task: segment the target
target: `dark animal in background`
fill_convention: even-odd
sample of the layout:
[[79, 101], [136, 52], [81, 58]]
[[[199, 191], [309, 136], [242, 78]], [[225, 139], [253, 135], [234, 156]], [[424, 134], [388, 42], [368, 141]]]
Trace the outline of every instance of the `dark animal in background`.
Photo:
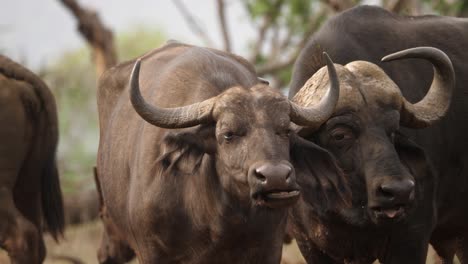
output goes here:
[[59, 238], [63, 232], [64, 222], [62, 198], [55, 159], [58, 137], [58, 130], [56, 104], [53, 96], [44, 82], [34, 74], [20, 65], [3, 56], [0, 56], [0, 183], [0, 246], [8, 252], [11, 262], [21, 264], [31, 264], [42, 263], [46, 254], [45, 244], [42, 237], [43, 229], [47, 228], [55, 239]]
[[[409, 17], [396, 15], [377, 7], [364, 6], [351, 9], [331, 19], [311, 38], [295, 64], [290, 93], [291, 98], [301, 89], [301, 85], [325, 64], [318, 55], [326, 50], [338, 63], [344, 64], [359, 60], [375, 63], [393, 80], [407, 102], [400, 105], [401, 109], [394, 108], [394, 117], [387, 117], [390, 107], [381, 103], [395, 96], [380, 91], [382, 83], [376, 83], [375, 74], [365, 73], [339, 81], [348, 82], [356, 91], [353, 96], [365, 98], [372, 89], [381, 105], [373, 109], [368, 99], [364, 104], [373, 117], [363, 121], [363, 115], [357, 112], [355, 103], [343, 103], [318, 133], [303, 132], [307, 138], [333, 152], [346, 172], [353, 190], [355, 208], [362, 206], [362, 215], [349, 216], [344, 222], [350, 224], [330, 230], [328, 244], [336, 246], [333, 253], [323, 244], [316, 243], [310, 250], [302, 246], [305, 255], [325, 260], [319, 263], [339, 259], [367, 257], [371, 259], [378, 258], [385, 263], [423, 263], [429, 237], [422, 239], [422, 235], [433, 231], [430, 241], [446, 263], [452, 263], [455, 250], [463, 263], [467, 263], [468, 208], [465, 202], [468, 198], [468, 186], [466, 124], [468, 117], [468, 101], [466, 84], [468, 80], [468, 69], [465, 63], [468, 59], [465, 48], [468, 43], [468, 19], [433, 16]], [[452, 61], [456, 79], [450, 106], [450, 92], [427, 93], [434, 76], [431, 61], [414, 59], [382, 62], [381, 58], [392, 52], [418, 46], [431, 46], [442, 50]], [[372, 215], [395, 219], [393, 227], [385, 228], [389, 231], [381, 234], [371, 230], [379, 239], [370, 239], [369, 230], [378, 223], [368, 217]], [[441, 82], [453, 81], [448, 70], [434, 77], [442, 77]], [[341, 239], [333, 235], [347, 232], [352, 239]], [[332, 227], [336, 227], [336, 223], [328, 220], [322, 222]], [[347, 68], [357, 69], [361, 63], [352, 63]], [[409, 102], [421, 102], [415, 105], [426, 104], [425, 108], [416, 107]], [[432, 64], [437, 67], [445, 61], [437, 59]], [[420, 111], [419, 118], [408, 112]], [[390, 186], [378, 178], [390, 181]], [[365, 230], [358, 228], [367, 222]], [[348, 96], [342, 94], [343, 100]]]
[[[321, 171], [332, 170], [321, 182], [336, 185], [339, 191], [329, 194], [331, 200], [336, 195], [346, 195], [343, 179], [334, 165], [334, 161], [326, 151], [295, 136], [290, 131], [290, 122], [316, 128], [329, 117], [338, 99], [336, 74], [330, 60], [328, 65], [332, 79], [329, 92], [318, 104], [308, 108], [299, 107], [258, 79], [252, 65], [245, 60], [230, 53], [172, 42], [145, 55], [139, 60], [126, 62], [111, 69], [101, 77], [98, 94], [98, 103], [100, 122], [100, 142], [97, 167], [98, 183], [102, 199], [101, 216], [106, 228], [98, 255], [100, 263], [121, 263], [130, 259], [135, 253], [140, 263], [279, 263], [288, 208], [297, 201], [300, 191], [295, 179], [299, 176], [295, 169], [317, 178]], [[318, 183], [316, 192], [319, 197], [326, 195]], [[294, 163], [308, 164], [304, 169]]]

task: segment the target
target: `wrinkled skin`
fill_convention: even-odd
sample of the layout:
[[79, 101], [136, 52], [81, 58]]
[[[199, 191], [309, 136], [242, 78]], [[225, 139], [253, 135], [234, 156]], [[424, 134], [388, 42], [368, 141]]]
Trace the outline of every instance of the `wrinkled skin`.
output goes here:
[[228, 53], [176, 43], [170, 43], [145, 55], [142, 59], [139, 83], [144, 99], [159, 107], [180, 107], [216, 97], [211, 119], [197, 126], [177, 129], [162, 129], [148, 123], [139, 116], [130, 102], [128, 82], [133, 61], [119, 65], [109, 71], [101, 78], [98, 95], [101, 134], [97, 168], [97, 181], [102, 199], [101, 214], [106, 230], [98, 253], [99, 263], [122, 263], [131, 259], [135, 253], [140, 263], [279, 263], [288, 209], [299, 197], [293, 163], [310, 164], [319, 170], [326, 160], [331, 164], [332, 178], [340, 186], [344, 185], [333, 160], [327, 152], [310, 143], [302, 141], [288, 130], [291, 122], [289, 100], [259, 80], [252, 66], [242, 59]]
[[[324, 65], [318, 54], [326, 50], [337, 63], [344, 64], [357, 60], [370, 61], [380, 66], [397, 85], [404, 97], [413, 102], [420, 100], [426, 94], [432, 80], [433, 74], [431, 65], [424, 60], [409, 60], [390, 62], [380, 62], [381, 58], [390, 53], [406, 48], [418, 46], [432, 46], [443, 50], [451, 58], [456, 74], [457, 80], [451, 107], [445, 118], [428, 128], [420, 130], [398, 127], [398, 122], [381, 122], [390, 118], [399, 107], [381, 103], [378, 108], [368, 107], [366, 111], [359, 110], [355, 120], [366, 120], [357, 133], [347, 125], [348, 120], [339, 120], [335, 128], [334, 120], [347, 116], [348, 109], [341, 113], [338, 106], [335, 116], [329, 120], [318, 133], [307, 135], [309, 139], [334, 153], [350, 180], [356, 211], [361, 202], [366, 210], [351, 217], [353, 224], [335, 224], [328, 220], [318, 219], [318, 230], [328, 230], [336, 235], [345, 232], [346, 238], [333, 236], [323, 244], [308, 251], [316, 259], [323, 259], [321, 263], [333, 263], [329, 258], [333, 253], [339, 263], [348, 256], [369, 256], [365, 263], [379, 256], [384, 263], [423, 263], [421, 259], [425, 256], [425, 246], [417, 246], [418, 260], [409, 260], [402, 255], [400, 262], [393, 260], [398, 254], [387, 254], [392, 242], [398, 247], [403, 247], [409, 243], [415, 245], [428, 241], [427, 235], [433, 230], [430, 241], [445, 263], [452, 263], [455, 250], [463, 263], [468, 263], [466, 241], [468, 216], [466, 204], [467, 172], [464, 164], [468, 164], [466, 150], [468, 146], [465, 137], [468, 98], [465, 85], [467, 78], [465, 62], [468, 56], [464, 50], [467, 43], [463, 39], [467, 34], [468, 23], [466, 19], [433, 16], [413, 17], [397, 16], [377, 7], [363, 6], [347, 11], [330, 20], [311, 39], [299, 57], [295, 65], [290, 93], [290, 98], [299, 91], [301, 84]], [[367, 173], [377, 175], [387, 168], [394, 169], [400, 177], [406, 174], [415, 179], [415, 199], [413, 205], [405, 211], [405, 218], [396, 222], [402, 229], [389, 229], [388, 235], [380, 235], [370, 230], [369, 226], [363, 231], [357, 227], [371, 216], [366, 200], [370, 199]], [[333, 244], [334, 252], [327, 256], [317, 250]], [[373, 168], [363, 163], [378, 161], [377, 157], [384, 159], [385, 163]], [[365, 152], [368, 147], [384, 150], [384, 156], [375, 152]], [[426, 233], [424, 238], [407, 230]], [[391, 95], [380, 95], [381, 100]], [[399, 165], [396, 161], [397, 157], [402, 161]], [[370, 243], [364, 243], [364, 239], [369, 239]], [[345, 217], [338, 217], [338, 223]], [[363, 98], [369, 93], [364, 91]]]
[[0, 55], [0, 124], [0, 194], [0, 247], [7, 251], [11, 262], [15, 264], [35, 264], [42, 263], [46, 254], [45, 244], [42, 237], [44, 224], [56, 239], [63, 233], [64, 219], [61, 193], [55, 161], [55, 153], [58, 139], [55, 101], [47, 86], [36, 76], [26, 69], [5, 57]]

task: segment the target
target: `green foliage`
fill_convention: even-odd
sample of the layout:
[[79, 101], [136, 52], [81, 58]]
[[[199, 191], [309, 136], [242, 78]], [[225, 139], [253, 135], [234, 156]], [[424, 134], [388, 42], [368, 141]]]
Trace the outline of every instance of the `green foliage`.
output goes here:
[[[278, 87], [283, 87], [290, 81], [292, 69], [292, 62], [299, 52], [301, 46], [308, 37], [327, 17], [329, 13], [324, 4], [318, 0], [242, 0], [248, 15], [259, 32], [259, 36], [255, 39], [251, 41], [248, 47], [253, 51], [251, 59], [257, 68], [280, 64], [280, 62], [291, 61], [291, 63], [267, 73], [262, 73], [265, 77], [274, 79], [274, 86]], [[265, 33], [263, 37], [260, 37], [263, 31]]]
[[468, 0], [435, 0], [437, 1], [431, 0], [421, 0], [422, 4], [429, 10], [431, 10], [439, 15], [450, 16], [456, 16], [467, 17], [468, 15]]
[[311, 19], [314, 14], [314, 7], [319, 2], [316, 0], [291, 0], [287, 1], [281, 0], [277, 0], [273, 1], [269, 0], [243, 0], [244, 4], [249, 15], [253, 21], [257, 21], [267, 19], [271, 20], [273, 25], [286, 28], [297, 33], [304, 32], [307, 28]]
[[[96, 100], [97, 79], [89, 47], [84, 47], [64, 53], [58, 60], [41, 70], [42, 76], [51, 89], [56, 98], [59, 116], [59, 125], [60, 139], [58, 153], [58, 159], [64, 193], [73, 192], [77, 185], [93, 185], [92, 174], [92, 169], [96, 162], [96, 155], [99, 137], [98, 118]], [[139, 26], [121, 34], [117, 34], [116, 41], [119, 58], [126, 60], [139, 56], [150, 50], [161, 45], [164, 39], [163, 33], [147, 27]]]
[[140, 56], [145, 53], [151, 50], [160, 46], [166, 39], [165, 35], [162, 31], [156, 30], [144, 25], [135, 26], [130, 30], [117, 35], [117, 50], [120, 61], [125, 61]]
[[53, 92], [56, 98], [59, 115], [59, 127], [60, 139], [58, 153], [58, 160], [64, 188], [65, 192], [76, 182], [87, 176], [92, 172], [89, 168], [93, 166], [98, 134], [95, 97], [96, 78], [88, 49], [84, 48], [64, 53], [60, 59], [52, 64], [43, 71], [43, 77]]

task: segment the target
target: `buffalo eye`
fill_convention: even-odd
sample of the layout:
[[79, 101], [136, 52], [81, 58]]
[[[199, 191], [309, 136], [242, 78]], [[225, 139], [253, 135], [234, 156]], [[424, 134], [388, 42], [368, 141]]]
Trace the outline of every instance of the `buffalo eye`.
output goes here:
[[331, 130], [330, 135], [330, 139], [331, 143], [340, 147], [352, 142], [354, 140], [355, 136], [354, 132], [351, 128], [344, 126], [339, 126]]
[[223, 136], [224, 140], [229, 141], [231, 141], [233, 139], [234, 135], [234, 133], [230, 131], [229, 131], [223, 134]]

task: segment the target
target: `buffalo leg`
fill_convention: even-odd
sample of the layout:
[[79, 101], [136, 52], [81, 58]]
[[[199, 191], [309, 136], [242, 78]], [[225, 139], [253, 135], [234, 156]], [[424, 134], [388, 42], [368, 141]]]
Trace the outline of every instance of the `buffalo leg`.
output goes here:
[[435, 242], [432, 243], [434, 248], [435, 253], [433, 257], [435, 261], [434, 263], [437, 264], [453, 264], [456, 248], [456, 242], [455, 240], [453, 241], [447, 241], [444, 243], [439, 243]]
[[[0, 244], [8, 253], [12, 264], [37, 264], [43, 262], [45, 255], [45, 248], [39, 231], [37, 227], [20, 213], [15, 206], [12, 193], [10, 189], [5, 187], [0, 187]], [[5, 177], [5, 175], [0, 175], [0, 177]]]
[[429, 243], [429, 238], [424, 235], [418, 235], [407, 232], [406, 235], [400, 235], [392, 237], [389, 249], [385, 255], [385, 258], [380, 262], [387, 264], [425, 264], [426, 262], [427, 255]]
[[301, 251], [302, 255], [303, 253], [304, 258], [308, 264], [313, 264], [317, 263], [324, 264], [337, 264], [337, 263], [322, 251], [317, 249], [318, 248], [311, 248], [309, 247], [306, 253]]
[[461, 263], [462, 264], [468, 264], [468, 240], [467, 242], [468, 236], [466, 235], [459, 239], [459, 240], [457, 244], [457, 252], [456, 254]]
[[454, 257], [457, 249], [457, 239], [449, 236], [447, 237], [444, 232], [436, 229], [433, 233], [431, 239], [431, 244], [433, 247], [436, 254], [434, 254], [435, 264], [453, 264]]

